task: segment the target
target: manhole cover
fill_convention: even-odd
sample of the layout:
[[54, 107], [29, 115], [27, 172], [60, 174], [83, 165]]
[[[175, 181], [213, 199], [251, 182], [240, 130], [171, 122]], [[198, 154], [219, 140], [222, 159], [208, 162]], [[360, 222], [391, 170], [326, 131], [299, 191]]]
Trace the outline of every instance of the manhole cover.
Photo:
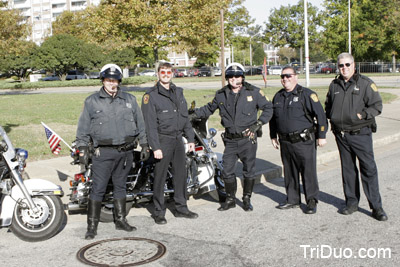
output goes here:
[[77, 254], [78, 259], [83, 263], [94, 266], [135, 266], [145, 264], [156, 260], [162, 257], [166, 251], [166, 247], [160, 242], [148, 239], [131, 237], [119, 238], [99, 241], [88, 245], [80, 249]]

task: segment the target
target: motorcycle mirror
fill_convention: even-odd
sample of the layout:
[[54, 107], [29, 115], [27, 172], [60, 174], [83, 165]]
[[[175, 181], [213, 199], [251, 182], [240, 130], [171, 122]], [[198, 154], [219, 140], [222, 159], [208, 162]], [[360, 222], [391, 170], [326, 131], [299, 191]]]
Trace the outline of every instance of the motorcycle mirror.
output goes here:
[[217, 134], [217, 130], [214, 128], [210, 128], [208, 132], [209, 132], [210, 136], [213, 137]]
[[213, 148], [217, 147], [217, 143], [213, 140], [212, 139], [211, 146]]

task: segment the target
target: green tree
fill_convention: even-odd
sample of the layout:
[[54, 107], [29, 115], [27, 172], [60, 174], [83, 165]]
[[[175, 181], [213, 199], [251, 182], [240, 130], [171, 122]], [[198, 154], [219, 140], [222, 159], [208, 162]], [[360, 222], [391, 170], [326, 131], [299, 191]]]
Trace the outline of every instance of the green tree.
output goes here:
[[291, 61], [291, 59], [297, 58], [297, 55], [296, 50], [290, 47], [283, 47], [279, 49], [278, 55], [284, 58], [286, 58], [287, 63], [290, 63]]
[[253, 47], [254, 51], [253, 58], [253, 65], [262, 65], [264, 62], [264, 58], [266, 55], [263, 48], [263, 44], [261, 43], [256, 43]]
[[[400, 38], [399, 37], [399, 0], [365, 0], [361, 1], [351, 1], [351, 51], [357, 60], [364, 61], [389, 60], [398, 51]], [[332, 58], [336, 58], [336, 56], [342, 52], [348, 51], [348, 1], [328, 0], [325, 3], [326, 6], [323, 44], [325, 52]]]
[[25, 81], [29, 74], [32, 68], [32, 56], [36, 47], [37, 47], [35, 43], [28, 41], [22, 41], [18, 40], [13, 42], [8, 42], [8, 44], [14, 48], [10, 49], [0, 49], [0, 69], [5, 72], [10, 74], [16, 76], [24, 81]]
[[69, 70], [74, 69], [78, 69], [82, 70], [89, 69], [99, 66], [103, 58], [101, 50], [97, 45], [89, 44], [73, 36], [64, 34], [59, 35], [54, 35], [46, 39], [41, 46], [36, 49], [34, 56], [33, 63], [36, 68], [41, 69], [57, 73], [60, 77], [64, 78]]
[[[266, 25], [266, 29], [264, 33], [264, 41], [267, 43], [271, 43], [277, 47], [282, 47], [289, 44], [291, 48], [299, 49], [304, 47], [304, 1], [300, 0], [297, 5], [281, 6], [279, 9], [275, 8], [273, 9]], [[314, 47], [313, 44], [317, 42], [319, 38], [318, 28], [322, 22], [317, 8], [310, 3], [308, 3], [308, 22], [309, 46], [311, 51]]]

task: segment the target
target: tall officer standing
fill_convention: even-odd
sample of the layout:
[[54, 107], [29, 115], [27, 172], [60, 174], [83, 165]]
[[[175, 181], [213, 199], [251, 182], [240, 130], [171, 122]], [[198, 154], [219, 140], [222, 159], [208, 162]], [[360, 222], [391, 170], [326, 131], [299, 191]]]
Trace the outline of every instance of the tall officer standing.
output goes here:
[[181, 217], [193, 219], [199, 216], [195, 213], [188, 210], [187, 203], [187, 187], [185, 159], [185, 150], [182, 138], [183, 133], [188, 138], [189, 151], [193, 151], [194, 147], [194, 133], [188, 117], [188, 112], [187, 103], [183, 94], [183, 89], [174, 85], [171, 81], [173, 73], [171, 64], [167, 63], [161, 63], [158, 68], [158, 76], [159, 80], [155, 86], [149, 89], [143, 97], [142, 102], [142, 111], [144, 116], [149, 144], [154, 153], [154, 156], [156, 160], [154, 174], [154, 191], [153, 200], [155, 208], [154, 215], [155, 224], [167, 224], [165, 216], [166, 210], [164, 196], [164, 188], [167, 176], [168, 167], [172, 162], [172, 170], [174, 187], [175, 217]]
[[100, 74], [103, 85], [100, 91], [86, 98], [83, 111], [80, 116], [76, 135], [80, 158], [80, 162], [87, 164], [89, 154], [88, 145], [92, 142], [95, 149], [92, 159], [92, 187], [89, 198], [87, 221], [88, 226], [84, 239], [93, 239], [97, 233], [97, 228], [99, 221], [101, 205], [109, 180], [112, 179], [114, 188], [113, 189], [115, 224], [117, 230], [133, 231], [137, 229], [129, 225], [126, 219], [126, 179], [133, 161], [133, 150], [138, 139], [142, 148], [141, 160], [146, 160], [150, 155], [147, 143], [144, 120], [140, 109], [134, 96], [121, 91], [119, 86], [122, 80], [122, 71], [116, 64], [107, 64], [101, 69]]
[[[225, 77], [228, 81], [228, 85], [217, 91], [213, 100], [206, 105], [196, 110], [191, 116], [192, 119], [198, 118], [207, 118], [219, 108], [221, 119], [221, 123], [225, 130], [223, 137], [225, 148], [223, 155], [223, 177], [227, 196], [226, 200], [218, 210], [221, 211], [227, 210], [236, 206], [235, 196], [237, 188], [236, 176], [235, 174], [237, 162], [239, 158], [243, 164], [243, 174], [244, 178], [243, 195], [243, 209], [246, 211], [252, 211], [253, 207], [250, 201], [255, 181], [255, 166], [257, 146], [257, 137], [263, 124], [267, 124], [272, 115], [272, 104], [266, 98], [260, 89], [244, 81], [245, 80], [244, 67], [238, 63], [232, 63], [226, 67], [225, 73]], [[257, 120], [258, 110], [263, 111]]]
[[[286, 203], [281, 204], [276, 208], [283, 209], [287, 209], [299, 207], [301, 202], [300, 185], [299, 172], [301, 175], [307, 206], [305, 213], [312, 214], [316, 212], [319, 191], [316, 166], [316, 141], [318, 146], [324, 146], [326, 143], [327, 122], [323, 108], [315, 92], [298, 84], [298, 79], [294, 67], [284, 67], [281, 76], [281, 82], [284, 88], [277, 92], [273, 99], [273, 103], [274, 113], [270, 123], [270, 135], [273, 147], [277, 149], [281, 146], [281, 157], [284, 168], [284, 173], [285, 187], [287, 195]], [[314, 119], [316, 120], [316, 128], [315, 126]]]
[[380, 221], [386, 221], [388, 218], [382, 207], [381, 197], [379, 192], [378, 175], [377, 167], [374, 158], [372, 134], [376, 129], [375, 117], [382, 112], [382, 100], [374, 82], [367, 77], [356, 72], [354, 59], [352, 55], [348, 53], [343, 53], [338, 56], [338, 65], [341, 75], [334, 79], [330, 85], [326, 100], [325, 106], [327, 118], [330, 119], [331, 127], [335, 136], [341, 159], [342, 177], [346, 206], [339, 211], [345, 215], [349, 215], [357, 211], [360, 198], [359, 172], [355, 163], [358, 158], [360, 170], [362, 185], [374, 218]]

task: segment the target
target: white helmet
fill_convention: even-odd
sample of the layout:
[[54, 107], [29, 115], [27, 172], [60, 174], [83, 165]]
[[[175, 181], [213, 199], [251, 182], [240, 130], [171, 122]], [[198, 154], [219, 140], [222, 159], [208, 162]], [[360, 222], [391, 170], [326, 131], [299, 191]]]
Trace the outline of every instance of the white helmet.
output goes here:
[[225, 72], [225, 77], [226, 79], [230, 78], [234, 76], [242, 76], [244, 80], [245, 76], [245, 68], [239, 63], [237, 63], [233, 62], [226, 67]]
[[105, 77], [106, 78], [109, 78], [117, 80], [120, 82], [122, 81], [122, 71], [120, 67], [118, 65], [114, 64], [107, 64], [103, 66], [100, 72], [100, 77], [103, 81]]

